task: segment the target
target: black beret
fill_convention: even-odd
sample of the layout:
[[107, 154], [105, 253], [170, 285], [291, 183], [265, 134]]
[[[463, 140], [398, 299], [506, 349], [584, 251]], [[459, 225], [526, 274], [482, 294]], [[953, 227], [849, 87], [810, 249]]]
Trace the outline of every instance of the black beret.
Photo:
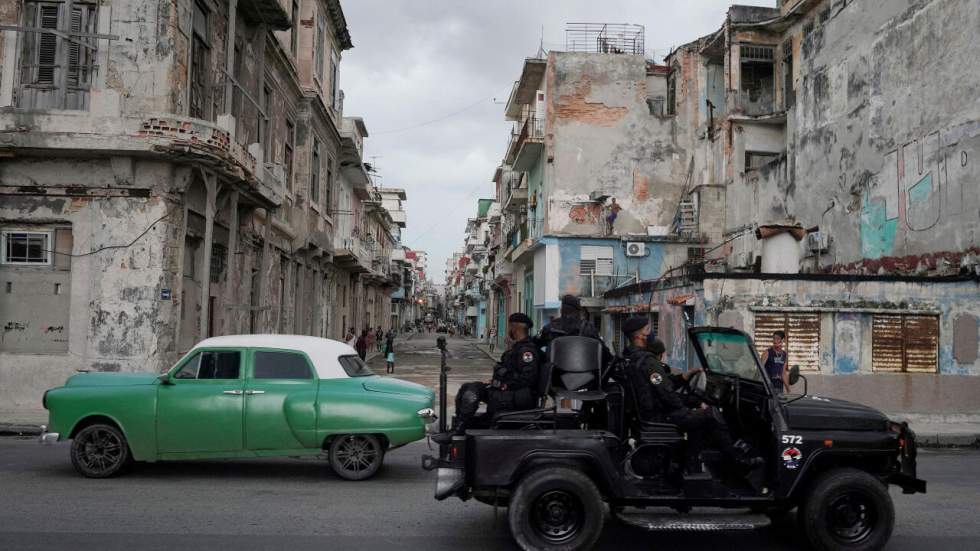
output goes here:
[[562, 296], [561, 303], [564, 306], [570, 306], [579, 309], [581, 308], [581, 302], [579, 298], [573, 295], [570, 294]]
[[625, 321], [622, 326], [622, 331], [627, 338], [631, 337], [633, 333], [640, 330], [645, 326], [649, 324], [649, 319], [644, 316], [634, 316]]
[[521, 323], [526, 325], [529, 329], [533, 327], [533, 323], [530, 317], [523, 313], [517, 312], [519, 313], [514, 313], [509, 316], [508, 321], [512, 323]]

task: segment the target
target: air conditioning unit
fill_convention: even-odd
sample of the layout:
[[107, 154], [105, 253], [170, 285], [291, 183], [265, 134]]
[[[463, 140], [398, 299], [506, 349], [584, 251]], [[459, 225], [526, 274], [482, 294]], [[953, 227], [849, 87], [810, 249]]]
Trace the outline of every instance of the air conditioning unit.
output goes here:
[[639, 257], [646, 256], [645, 242], [627, 242], [626, 247], [626, 257]]
[[805, 242], [808, 251], [812, 253], [824, 253], [828, 251], [832, 242], [832, 237], [824, 232], [816, 231], [806, 235]]

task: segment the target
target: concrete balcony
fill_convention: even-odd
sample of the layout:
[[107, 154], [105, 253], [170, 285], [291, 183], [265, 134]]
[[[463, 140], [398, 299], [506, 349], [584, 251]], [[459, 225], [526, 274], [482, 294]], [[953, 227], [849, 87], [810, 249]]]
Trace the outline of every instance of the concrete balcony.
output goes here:
[[342, 245], [334, 250], [334, 261], [335, 265], [343, 270], [360, 273], [367, 273], [371, 272], [372, 256], [370, 252], [365, 246], [362, 240], [355, 238], [347, 238], [342, 241]]
[[513, 132], [506, 159], [515, 171], [527, 171], [532, 167], [543, 151], [544, 143], [544, 132], [545, 122], [544, 118], [532, 115], [525, 119]]
[[527, 185], [526, 172], [510, 172], [505, 175], [502, 184], [504, 192], [503, 211], [510, 213], [524, 212], [528, 199], [528, 189]]
[[132, 156], [155, 158], [176, 162], [192, 162], [208, 165], [224, 180], [241, 182], [257, 201], [267, 207], [278, 206], [282, 203], [283, 191], [274, 178], [269, 178], [254, 152], [262, 150], [254, 145], [247, 148], [233, 140], [235, 120], [224, 114], [215, 122], [169, 113], [137, 115], [121, 115], [118, 95], [104, 90], [92, 90], [91, 107], [88, 111], [21, 109], [6, 109], [0, 112], [0, 128], [18, 129], [8, 133], [6, 140], [0, 147], [1, 152], [19, 156], [71, 155], [74, 151], [84, 151], [87, 155], [98, 154], [123, 157]]

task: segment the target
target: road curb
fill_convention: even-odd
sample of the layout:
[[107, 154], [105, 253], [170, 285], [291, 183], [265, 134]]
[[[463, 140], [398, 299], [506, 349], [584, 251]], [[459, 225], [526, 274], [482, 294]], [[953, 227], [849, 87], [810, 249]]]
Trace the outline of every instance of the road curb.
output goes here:
[[916, 434], [917, 443], [919, 447], [927, 449], [962, 448], [969, 448], [980, 449], [980, 434]]

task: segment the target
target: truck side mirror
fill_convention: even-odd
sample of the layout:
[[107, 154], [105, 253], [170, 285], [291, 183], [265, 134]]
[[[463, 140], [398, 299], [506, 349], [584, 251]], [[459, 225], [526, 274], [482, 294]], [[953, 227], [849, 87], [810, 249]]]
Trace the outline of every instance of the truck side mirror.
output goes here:
[[789, 371], [788, 380], [790, 385], [795, 385], [800, 379], [800, 370], [798, 365], [793, 365]]

